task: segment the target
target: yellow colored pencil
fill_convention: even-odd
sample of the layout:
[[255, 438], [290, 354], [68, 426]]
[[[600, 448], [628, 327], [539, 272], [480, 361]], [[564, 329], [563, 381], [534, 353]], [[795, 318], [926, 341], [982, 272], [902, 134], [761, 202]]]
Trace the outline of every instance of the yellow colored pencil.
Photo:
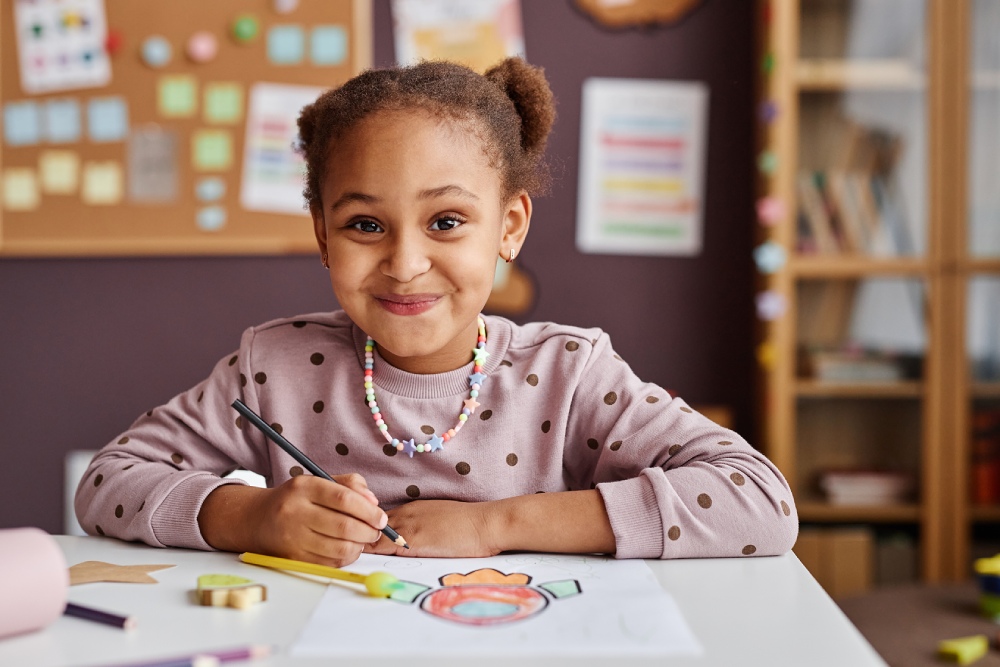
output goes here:
[[393, 591], [398, 587], [399, 581], [394, 575], [386, 572], [375, 572], [366, 575], [328, 566], [253, 553], [245, 552], [239, 556], [240, 560], [249, 564], [278, 569], [305, 573], [364, 585], [371, 596], [378, 597], [390, 597]]

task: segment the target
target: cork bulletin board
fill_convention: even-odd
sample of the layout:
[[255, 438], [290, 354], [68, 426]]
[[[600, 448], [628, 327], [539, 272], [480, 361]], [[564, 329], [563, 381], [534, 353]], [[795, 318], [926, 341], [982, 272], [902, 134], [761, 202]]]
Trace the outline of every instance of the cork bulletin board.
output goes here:
[[302, 205], [301, 160], [291, 151], [298, 109], [325, 89], [336, 85], [371, 65], [371, 0], [173, 0], [164, 3], [129, 0], [0, 0], [0, 101], [3, 107], [3, 142], [0, 146], [0, 256], [97, 256], [203, 254], [278, 254], [316, 251], [311, 222]]

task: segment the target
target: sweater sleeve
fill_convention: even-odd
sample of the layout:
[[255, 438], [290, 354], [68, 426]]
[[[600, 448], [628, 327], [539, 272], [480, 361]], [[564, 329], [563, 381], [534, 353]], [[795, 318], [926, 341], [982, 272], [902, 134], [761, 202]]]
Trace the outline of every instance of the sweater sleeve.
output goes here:
[[244, 428], [230, 404], [239, 397], [253, 409], [258, 409], [250, 365], [253, 331], [249, 328], [243, 337], [240, 350], [219, 361], [208, 379], [140, 417], [125, 431], [100, 450], [89, 465], [77, 489], [74, 505], [80, 524], [88, 534], [105, 535], [132, 541], [141, 541], [153, 546], [170, 546], [211, 550], [200, 531], [197, 519], [203, 500], [218, 486], [243, 481], [221, 477], [240, 467], [268, 475], [267, 446], [254, 428]]
[[616, 558], [674, 558], [778, 555], [789, 551], [797, 536], [798, 522], [791, 491], [779, 470], [735, 432], [721, 427], [656, 385], [642, 382], [614, 352], [606, 334], [599, 335], [575, 388], [567, 431], [564, 467], [570, 488], [596, 488], [602, 495], [616, 540]]

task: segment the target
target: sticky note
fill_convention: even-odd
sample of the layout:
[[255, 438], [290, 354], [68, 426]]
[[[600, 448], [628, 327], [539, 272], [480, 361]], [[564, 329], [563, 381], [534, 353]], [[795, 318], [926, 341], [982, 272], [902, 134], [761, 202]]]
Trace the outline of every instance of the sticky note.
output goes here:
[[314, 65], [337, 65], [346, 61], [348, 40], [346, 31], [342, 26], [334, 25], [321, 25], [313, 28], [311, 33], [310, 50], [310, 57]]
[[118, 161], [88, 161], [84, 163], [82, 179], [82, 199], [85, 204], [92, 205], [111, 205], [119, 203], [123, 196], [123, 180], [122, 167]]
[[128, 145], [128, 191], [129, 199], [136, 202], [155, 203], [175, 201], [179, 193], [178, 138], [175, 131], [155, 125], [137, 127], [131, 134]]
[[89, 138], [95, 142], [104, 142], [121, 141], [125, 139], [128, 133], [128, 108], [125, 99], [119, 96], [94, 98], [89, 99], [87, 114]]
[[36, 209], [39, 205], [40, 198], [37, 177], [35, 172], [32, 168], [15, 167], [5, 169], [3, 173], [3, 205], [5, 209], [12, 211], [26, 211]]
[[226, 210], [220, 206], [211, 206], [200, 209], [196, 216], [196, 223], [199, 228], [204, 231], [216, 231], [225, 226], [226, 218]]
[[198, 180], [195, 191], [197, 197], [200, 201], [207, 202], [217, 201], [223, 198], [227, 189], [225, 183], [221, 178], [215, 177], [206, 177]]
[[48, 150], [41, 152], [39, 159], [39, 169], [42, 191], [47, 194], [69, 195], [77, 193], [79, 185], [80, 160], [77, 152], [65, 150]]
[[165, 75], [160, 78], [157, 89], [157, 102], [160, 115], [169, 118], [189, 118], [195, 116], [197, 109], [197, 80], [191, 75]]
[[267, 37], [267, 51], [268, 57], [272, 64], [288, 65], [301, 63], [304, 57], [305, 38], [303, 28], [297, 25], [276, 25], [269, 29]]
[[233, 158], [232, 138], [230, 132], [225, 130], [197, 130], [192, 136], [192, 160], [195, 169], [199, 171], [216, 171], [230, 168]]
[[53, 143], [69, 143], [79, 141], [81, 133], [81, 113], [80, 106], [77, 100], [72, 98], [50, 99], [45, 103], [44, 117], [45, 133], [49, 141]]
[[205, 84], [204, 95], [204, 116], [206, 123], [231, 124], [240, 122], [243, 116], [244, 104], [243, 88], [240, 84], [229, 82], [213, 82]]
[[4, 107], [4, 134], [5, 142], [10, 146], [21, 146], [37, 144], [40, 140], [41, 130], [38, 105], [31, 101], [7, 103]]

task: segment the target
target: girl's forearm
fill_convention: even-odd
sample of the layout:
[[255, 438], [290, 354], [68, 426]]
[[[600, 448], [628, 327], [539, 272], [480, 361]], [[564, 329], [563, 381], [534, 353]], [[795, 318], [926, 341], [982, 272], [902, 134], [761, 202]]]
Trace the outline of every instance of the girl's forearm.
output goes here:
[[535, 494], [510, 498], [496, 502], [497, 520], [496, 529], [498, 542], [502, 551], [513, 551], [517, 550], [559, 553], [614, 553], [616, 548], [615, 539], [601, 495], [597, 490], [586, 490]]

